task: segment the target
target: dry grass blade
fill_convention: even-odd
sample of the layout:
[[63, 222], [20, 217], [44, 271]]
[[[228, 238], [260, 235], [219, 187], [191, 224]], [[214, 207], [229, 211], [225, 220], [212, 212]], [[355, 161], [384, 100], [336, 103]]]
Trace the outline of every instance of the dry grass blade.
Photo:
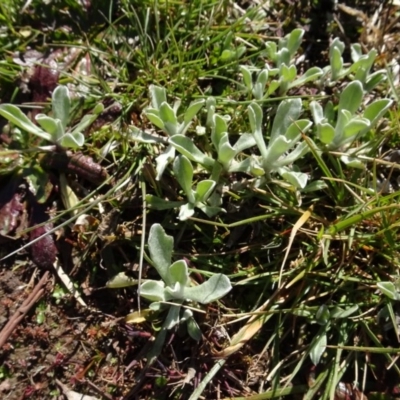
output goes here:
[[281, 288], [281, 281], [284, 267], [291, 249], [294, 239], [299, 229], [307, 222], [311, 215], [313, 209], [312, 205], [308, 210], [306, 210], [295, 224], [292, 229], [292, 231], [290, 235], [289, 241], [285, 254], [282, 264], [280, 268], [278, 283], [278, 288]]

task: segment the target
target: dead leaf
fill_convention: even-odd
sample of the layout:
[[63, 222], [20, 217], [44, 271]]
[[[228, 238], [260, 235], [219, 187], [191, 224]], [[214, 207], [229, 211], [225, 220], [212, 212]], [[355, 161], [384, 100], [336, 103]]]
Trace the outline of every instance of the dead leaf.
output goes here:
[[271, 314], [264, 314], [255, 316], [249, 319], [248, 323], [244, 326], [232, 337], [231, 344], [226, 348], [221, 351], [213, 354], [219, 358], [225, 358], [231, 355], [237, 351], [253, 337], [262, 327], [265, 323], [271, 316]]
[[107, 171], [92, 159], [92, 158], [81, 153], [73, 153], [68, 151], [66, 152], [62, 152], [48, 153], [42, 158], [40, 162], [43, 168], [51, 169], [55, 169], [61, 172], [68, 173], [73, 173], [81, 177], [94, 184], [102, 184], [108, 177]]
[[[47, 268], [51, 268], [56, 258], [58, 251], [54, 241], [53, 235], [49, 234], [38, 241], [32, 244], [30, 248], [32, 259], [38, 267]], [[53, 224], [49, 222], [44, 223], [49, 220], [49, 216], [46, 212], [46, 208], [43, 206], [36, 203], [32, 205], [31, 214], [31, 221], [30, 225], [33, 226], [46, 223], [36, 227], [30, 232], [30, 242], [37, 238], [48, 232], [53, 228]]]
[[61, 389], [64, 395], [67, 399], [68, 400], [101, 400], [96, 397], [81, 394], [70, 389], [60, 381], [57, 378], [56, 381], [57, 384]]
[[128, 314], [125, 318], [125, 322], [129, 324], [139, 324], [144, 322], [154, 315], [154, 311], [150, 309], [146, 309], [144, 310], [138, 311]]
[[[0, 236], [10, 236], [19, 228], [26, 229], [26, 222], [23, 217], [26, 206], [24, 202], [24, 195], [21, 190], [18, 189], [18, 184], [15, 182], [11, 182], [2, 189], [0, 196]], [[25, 226], [20, 226], [23, 222]]]
[[87, 305], [74, 285], [70, 278], [65, 272], [62, 267], [58, 258], [55, 258], [54, 264], [53, 265], [58, 276], [63, 283], [67, 289], [75, 298], [78, 302], [80, 304], [85, 307], [87, 307]]
[[0, 385], [0, 393], [9, 392], [12, 387], [11, 380], [9, 379], [5, 379]]
[[289, 243], [285, 253], [284, 259], [281, 266], [279, 276], [278, 284], [278, 288], [282, 287], [281, 286], [281, 280], [283, 272], [283, 269], [293, 243], [293, 241], [296, 235], [298, 230], [305, 224], [310, 217], [313, 209], [313, 205], [309, 209], [304, 212], [295, 224], [292, 229], [289, 240]]

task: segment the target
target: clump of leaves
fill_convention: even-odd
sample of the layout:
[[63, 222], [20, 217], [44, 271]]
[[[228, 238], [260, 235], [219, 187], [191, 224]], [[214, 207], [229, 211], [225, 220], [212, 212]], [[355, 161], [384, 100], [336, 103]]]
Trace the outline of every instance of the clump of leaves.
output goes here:
[[184, 302], [188, 302], [206, 304], [216, 301], [226, 295], [231, 289], [231, 284], [229, 279], [226, 275], [220, 274], [215, 274], [199, 286], [190, 279], [187, 264], [185, 260], [179, 260], [171, 263], [172, 252], [173, 248], [173, 237], [167, 235], [160, 224], [153, 224], [150, 230], [148, 242], [150, 255], [155, 268], [163, 281], [147, 280], [140, 287], [140, 295], [148, 300], [152, 301], [150, 308], [154, 310], [158, 310], [164, 307], [164, 302], [172, 302], [176, 304], [167, 306], [169, 310], [164, 326], [168, 329], [171, 329], [181, 321], [187, 321], [189, 334], [195, 339], [199, 339], [200, 335], [200, 331], [195, 321], [191, 310], [185, 309], [182, 316], [180, 315], [182, 306]]
[[[364, 94], [362, 83], [356, 80], [348, 84], [341, 94], [337, 112], [336, 114], [332, 103], [328, 102], [324, 109], [318, 102], [314, 101], [310, 102], [310, 107], [313, 117], [316, 129], [316, 134], [321, 144], [320, 148], [328, 150], [339, 150], [348, 154], [341, 156], [342, 161], [352, 167], [363, 167], [363, 163], [356, 159], [353, 154], [360, 154], [360, 148], [350, 148], [350, 146], [356, 139], [360, 139], [370, 131], [378, 122], [393, 103], [391, 99], [378, 99], [369, 104], [361, 114], [358, 111], [361, 107]], [[368, 148], [363, 149], [364, 153]]]
[[[151, 260], [162, 280], [145, 280], [140, 286], [139, 295], [152, 302], [149, 309], [156, 311], [169, 310], [152, 352], [153, 357], [158, 355], [165, 340], [166, 331], [185, 321], [190, 336], [196, 340], [201, 340], [201, 331], [193, 316], [193, 310], [184, 307], [184, 303], [189, 303], [193, 308], [200, 304], [209, 304], [225, 296], [232, 288], [229, 278], [223, 274], [215, 274], [201, 284], [197, 284], [190, 278], [187, 264], [185, 260], [172, 261], [172, 256], [174, 240], [172, 236], [167, 235], [160, 224], [153, 224], [149, 233], [148, 244]], [[106, 285], [112, 288], [134, 285], [138, 282], [122, 278], [118, 275]]]
[[19, 108], [12, 104], [0, 104], [0, 115], [5, 118], [23, 131], [33, 134], [51, 143], [64, 149], [68, 148], [75, 149], [84, 145], [84, 136], [82, 132], [89, 126], [90, 126], [97, 117], [103, 110], [102, 104], [98, 104], [95, 108], [93, 114], [86, 114], [78, 125], [72, 128], [68, 128], [70, 120], [70, 116], [71, 100], [68, 88], [60, 84], [53, 92], [52, 97], [52, 117], [41, 113], [35, 117], [40, 127], [36, 126]]
[[[163, 130], [164, 133], [171, 137], [178, 135], [184, 135], [190, 126], [193, 120], [196, 115], [204, 105], [204, 99], [197, 100], [191, 103], [183, 115], [178, 115], [178, 110], [181, 102], [177, 100], [173, 106], [168, 103], [165, 89], [151, 84], [150, 89], [151, 106], [146, 109], [144, 113], [154, 125]], [[166, 167], [175, 157], [175, 150], [173, 146], [168, 146], [164, 152], [156, 158], [157, 166], [157, 179], [160, 179]]]
[[[15, 169], [22, 168], [25, 176], [38, 193], [45, 192], [46, 196], [39, 200], [44, 203], [51, 191], [43, 188], [50, 182], [46, 169], [58, 169], [60, 173], [61, 196], [66, 208], [70, 210], [78, 200], [68, 186], [64, 172], [74, 172], [90, 181], [103, 182], [107, 175], [101, 166], [97, 165], [90, 157], [74, 153], [68, 150], [76, 150], [84, 145], [85, 137], [83, 133], [96, 119], [105, 108], [101, 103], [97, 104], [92, 113], [86, 114], [76, 125], [71, 127], [71, 97], [67, 86], [60, 85], [52, 92], [51, 111], [48, 115], [41, 113], [37, 114], [35, 118], [39, 126], [35, 125], [23, 112], [20, 108], [12, 104], [0, 104], [0, 115], [11, 122], [13, 137], [18, 143], [20, 149], [19, 154], [19, 162]], [[26, 152], [46, 153], [44, 157], [38, 157], [26, 163], [22, 155]], [[33, 147], [28, 134], [34, 135], [41, 139], [39, 146]], [[15, 154], [14, 150], [6, 150], [2, 153], [6, 156]]]

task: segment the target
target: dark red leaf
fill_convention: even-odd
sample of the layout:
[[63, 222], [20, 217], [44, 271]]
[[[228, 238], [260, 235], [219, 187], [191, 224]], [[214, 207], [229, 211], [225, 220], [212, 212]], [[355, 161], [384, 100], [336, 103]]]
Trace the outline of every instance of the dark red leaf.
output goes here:
[[[48, 234], [37, 242], [31, 245], [30, 248], [32, 259], [37, 266], [45, 268], [50, 268], [52, 267], [58, 253], [52, 234]], [[41, 224], [49, 220], [49, 215], [44, 211], [46, 211], [45, 207], [36, 203], [32, 206], [31, 213], [31, 226]], [[53, 227], [52, 223], [48, 222], [43, 225], [35, 228], [30, 232], [30, 239], [31, 241], [50, 231]]]
[[90, 157], [79, 153], [74, 154], [71, 152], [61, 152], [59, 153], [48, 153], [41, 161], [41, 165], [45, 168], [49, 168], [56, 169], [62, 172], [69, 173], [74, 173], [79, 176], [94, 184], [100, 184], [106, 180], [108, 176], [106, 170], [97, 163]]
[[25, 207], [26, 207], [24, 200], [25, 196], [24, 191], [19, 186], [19, 181], [12, 181], [3, 188], [0, 193], [0, 236], [9, 236], [13, 234], [18, 227], [25, 229], [26, 225], [19, 227], [24, 220]]

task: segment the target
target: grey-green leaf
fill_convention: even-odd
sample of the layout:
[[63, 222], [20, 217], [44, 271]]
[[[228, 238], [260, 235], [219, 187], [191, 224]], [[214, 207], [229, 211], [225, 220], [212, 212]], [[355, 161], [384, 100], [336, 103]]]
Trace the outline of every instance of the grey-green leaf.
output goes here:
[[188, 268], [186, 262], [183, 260], [179, 260], [175, 262], [169, 267], [169, 273], [171, 284], [174, 285], [178, 282], [181, 286], [187, 286], [188, 284], [189, 279]]
[[167, 235], [164, 230], [160, 224], [153, 224], [150, 229], [148, 241], [150, 256], [152, 260], [157, 271], [163, 280], [167, 285], [171, 284], [171, 280], [169, 278], [169, 266], [171, 265], [171, 261], [173, 246], [173, 237]]
[[169, 139], [169, 143], [177, 149], [181, 154], [185, 156], [189, 159], [198, 163], [206, 167], [212, 167], [215, 161], [210, 157], [201, 152], [198, 148], [194, 143], [192, 139], [183, 135], [178, 134], [173, 136]]
[[339, 110], [348, 110], [353, 115], [360, 107], [363, 95], [363, 88], [361, 82], [357, 81], [352, 81], [354, 82], [349, 83], [343, 91], [340, 97], [339, 104]]
[[[87, 128], [98, 118], [99, 114], [94, 111], [94, 113], [85, 115], [81, 120], [73, 129], [71, 133], [75, 133], [84, 131]], [[95, 108], [95, 109], [100, 108], [104, 108], [104, 107], [100, 102]], [[97, 107], [100, 106], [102, 107]]]
[[288, 182], [295, 187], [299, 189], [302, 189], [306, 187], [308, 179], [308, 177], [305, 173], [291, 171], [280, 169], [278, 171], [283, 178]]
[[221, 116], [217, 114], [214, 114], [213, 119], [213, 127], [211, 135], [211, 139], [214, 146], [217, 150], [219, 149], [220, 141], [223, 135], [227, 133], [228, 125], [226, 119]]
[[63, 129], [66, 130], [69, 120], [70, 110], [70, 97], [68, 88], [64, 85], [60, 85], [53, 91], [52, 98], [52, 105], [53, 117], [60, 120], [62, 125]]
[[267, 156], [267, 149], [262, 132], [262, 109], [257, 103], [253, 102], [248, 107], [248, 111], [249, 119], [253, 135], [258, 148], [263, 158]]
[[141, 286], [140, 287], [140, 295], [148, 300], [155, 302], [164, 301], [166, 301], [164, 289], [165, 289], [165, 287], [164, 283], [160, 281], [149, 280], [144, 282], [143, 282]]
[[392, 100], [388, 99], [380, 99], [375, 101], [367, 106], [364, 112], [363, 117], [367, 119], [371, 122], [371, 126], [375, 124], [383, 115], [389, 108], [392, 104]]
[[192, 203], [187, 203], [183, 205], [180, 208], [178, 219], [182, 221], [184, 221], [193, 216], [194, 212], [194, 204]]
[[75, 149], [83, 146], [84, 142], [84, 135], [81, 133], [77, 132], [73, 134], [69, 133], [68, 133], [62, 136], [59, 142], [62, 147], [67, 148]]
[[56, 142], [58, 138], [57, 131], [58, 127], [57, 124], [56, 119], [55, 119], [44, 114], [37, 114], [35, 118], [38, 123], [41, 127], [42, 128], [52, 136], [52, 142]]
[[395, 286], [393, 282], [388, 281], [386, 282], [378, 282], [377, 285], [378, 289], [385, 295], [392, 300], [399, 300], [400, 297], [398, 291], [397, 291]]
[[277, 137], [285, 134], [288, 128], [293, 122], [297, 120], [300, 115], [302, 107], [301, 99], [297, 98], [282, 101], [279, 105], [275, 116], [274, 121], [271, 132], [271, 142], [275, 141]]
[[252, 76], [250, 70], [245, 66], [240, 66], [240, 70], [242, 74], [244, 83], [249, 92], [250, 91], [252, 90]]
[[160, 107], [159, 112], [159, 117], [161, 118], [165, 125], [169, 123], [173, 125], [177, 124], [177, 118], [174, 111], [171, 106], [167, 103], [163, 102]]
[[150, 121], [152, 123], [157, 127], [164, 130], [165, 126], [165, 125], [162, 119], [160, 118], [159, 113], [154, 110], [147, 109], [144, 113], [146, 116]]
[[339, 76], [342, 71], [343, 65], [343, 59], [341, 55], [341, 53], [337, 47], [334, 47], [330, 53], [330, 62], [332, 73], [332, 80], [335, 81]]
[[197, 323], [193, 317], [191, 317], [186, 320], [188, 332], [191, 338], [197, 341], [200, 341], [202, 336], [201, 331]]
[[237, 141], [233, 146], [234, 150], [235, 148], [236, 153], [238, 153], [251, 147], [255, 145], [256, 143], [253, 135], [246, 133], [245, 133], [241, 135]]
[[194, 195], [192, 190], [193, 172], [193, 168], [191, 163], [187, 157], [182, 155], [175, 158], [173, 165], [173, 169], [176, 177], [179, 183], [186, 195], [190, 203], [194, 203], [195, 201]]
[[287, 40], [287, 48], [289, 52], [292, 58], [297, 51], [300, 46], [303, 36], [305, 31], [302, 29], [295, 29], [288, 35]]
[[289, 88], [300, 86], [315, 80], [321, 76], [323, 72], [322, 69], [321, 69], [317, 67], [313, 67], [313, 68], [308, 69], [305, 73], [289, 84]]
[[203, 180], [198, 183], [196, 187], [196, 200], [200, 202], [205, 202], [211, 194], [215, 187], [216, 183], [215, 181], [211, 180]]
[[229, 142], [226, 142], [221, 145], [218, 152], [218, 159], [224, 166], [224, 167], [228, 169], [231, 163], [231, 162], [236, 154], [236, 150], [231, 146]]
[[175, 155], [175, 149], [173, 146], [169, 145], [164, 151], [163, 153], [159, 155], [156, 159], [156, 165], [157, 163], [156, 169], [157, 173], [156, 180], [160, 179], [166, 167], [169, 163], [170, 161], [174, 159]]
[[26, 115], [17, 107], [11, 104], [0, 104], [0, 115], [6, 119], [11, 122], [16, 126], [29, 133], [34, 134], [48, 141], [52, 141], [52, 136], [48, 133], [44, 131], [32, 123]]
[[320, 125], [319, 123], [317, 130], [318, 136], [321, 142], [325, 144], [331, 144], [335, 136], [335, 129], [328, 123], [321, 123]]
[[205, 100], [204, 99], [200, 99], [192, 102], [190, 104], [184, 115], [184, 120], [185, 124], [188, 124], [194, 118], [204, 105], [205, 104]]
[[229, 279], [226, 275], [220, 274], [216, 274], [211, 277], [205, 282], [200, 285], [192, 287], [185, 288], [185, 295], [187, 299], [203, 304], [207, 304], [211, 302], [215, 301], [223, 297], [230, 291], [232, 287]]
[[180, 318], [179, 316], [181, 307], [180, 306], [172, 305], [170, 308], [164, 324], [164, 325], [166, 328], [167, 329], [171, 329], [178, 324], [179, 324], [180, 320]]
[[166, 95], [166, 91], [164, 88], [153, 85], [152, 86], [151, 84], [149, 89], [152, 107], [158, 110], [160, 109], [162, 103], [167, 101]]

